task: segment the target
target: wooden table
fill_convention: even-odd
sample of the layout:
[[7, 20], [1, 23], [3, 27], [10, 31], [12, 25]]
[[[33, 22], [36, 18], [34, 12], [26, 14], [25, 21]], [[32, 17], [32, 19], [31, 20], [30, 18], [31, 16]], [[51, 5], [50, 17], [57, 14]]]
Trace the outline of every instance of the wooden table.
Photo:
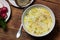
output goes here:
[[43, 4], [51, 8], [53, 11], [55, 15], [56, 19], [56, 24], [54, 30], [48, 35], [44, 37], [40, 37], [40, 38], [33, 37], [28, 34], [23, 30], [22, 29], [22, 34], [20, 38], [18, 39], [16, 38], [16, 34], [18, 30], [21, 23], [21, 17], [24, 9], [21, 9], [14, 7], [9, 3], [11, 7], [12, 11], [11, 14], [12, 12], [11, 17], [7, 24], [8, 28], [8, 30], [9, 31], [5, 32], [0, 28], [0, 40], [60, 40], [60, 0], [34, 0], [36, 1], [32, 4]]

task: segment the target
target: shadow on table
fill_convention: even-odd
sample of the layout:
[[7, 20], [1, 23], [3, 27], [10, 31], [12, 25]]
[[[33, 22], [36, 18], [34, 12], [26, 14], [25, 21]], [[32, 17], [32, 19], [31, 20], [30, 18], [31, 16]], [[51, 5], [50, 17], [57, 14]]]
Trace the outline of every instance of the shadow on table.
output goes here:
[[32, 36], [30, 37], [34, 40], [54, 40], [59, 32], [59, 26], [57, 21], [54, 29], [54, 30], [49, 34], [43, 37], [38, 37], [40, 38], [36, 37], [32, 37]]

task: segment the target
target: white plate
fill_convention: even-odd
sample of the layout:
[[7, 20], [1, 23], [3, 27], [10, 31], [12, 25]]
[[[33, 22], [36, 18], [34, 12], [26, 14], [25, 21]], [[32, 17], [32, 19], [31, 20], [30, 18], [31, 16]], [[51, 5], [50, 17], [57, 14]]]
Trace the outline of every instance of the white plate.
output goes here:
[[[20, 7], [16, 4], [15, 0], [8, 0], [13, 6], [18, 7]], [[25, 6], [22, 7], [26, 7], [30, 5], [34, 0], [31, 0], [30, 3]]]
[[9, 18], [11, 13], [11, 9], [7, 1], [5, 0], [0, 0], [0, 1], [4, 6], [8, 8], [7, 19], [6, 17], [5, 22], [7, 22]]

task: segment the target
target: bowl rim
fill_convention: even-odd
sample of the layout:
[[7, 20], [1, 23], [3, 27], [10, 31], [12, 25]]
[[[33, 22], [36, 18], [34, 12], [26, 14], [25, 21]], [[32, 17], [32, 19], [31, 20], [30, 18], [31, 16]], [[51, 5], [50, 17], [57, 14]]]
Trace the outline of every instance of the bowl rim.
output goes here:
[[[52, 33], [50, 32], [54, 29], [55, 23], [55, 16], [53, 12], [48, 6], [41, 4], [35, 4], [31, 6], [26, 9], [23, 13], [21, 23], [22, 21], [23, 28], [27, 33], [35, 37], [42, 37], [48, 35], [50, 33]], [[25, 12], [32, 7], [34, 7], [35, 6], [41, 6], [45, 8], [51, 12], [51, 17], [52, 15], [53, 21], [52, 28], [49, 30], [51, 31], [49, 31], [43, 35], [38, 35], [40, 36], [32, 34], [27, 31], [24, 26], [24, 21], [23, 23], [24, 16], [26, 13]]]
[[[21, 7], [24, 8], [28, 6], [33, 3], [34, 0], [31, 0], [30, 3], [29, 3], [25, 6], [19, 6], [15, 1], [15, 0], [10, 1], [12, 0], [9, 0], [9, 2], [15, 7], [19, 7], [17, 8]], [[13, 3], [14, 1], [14, 5]]]

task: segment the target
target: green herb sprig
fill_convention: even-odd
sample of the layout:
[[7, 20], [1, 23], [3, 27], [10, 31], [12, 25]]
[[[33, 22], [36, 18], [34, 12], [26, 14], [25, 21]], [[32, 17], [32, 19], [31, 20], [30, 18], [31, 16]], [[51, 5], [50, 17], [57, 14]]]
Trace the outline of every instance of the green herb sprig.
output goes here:
[[5, 30], [7, 26], [5, 20], [0, 17], [0, 25], [2, 29], [3, 27], [3, 30]]

